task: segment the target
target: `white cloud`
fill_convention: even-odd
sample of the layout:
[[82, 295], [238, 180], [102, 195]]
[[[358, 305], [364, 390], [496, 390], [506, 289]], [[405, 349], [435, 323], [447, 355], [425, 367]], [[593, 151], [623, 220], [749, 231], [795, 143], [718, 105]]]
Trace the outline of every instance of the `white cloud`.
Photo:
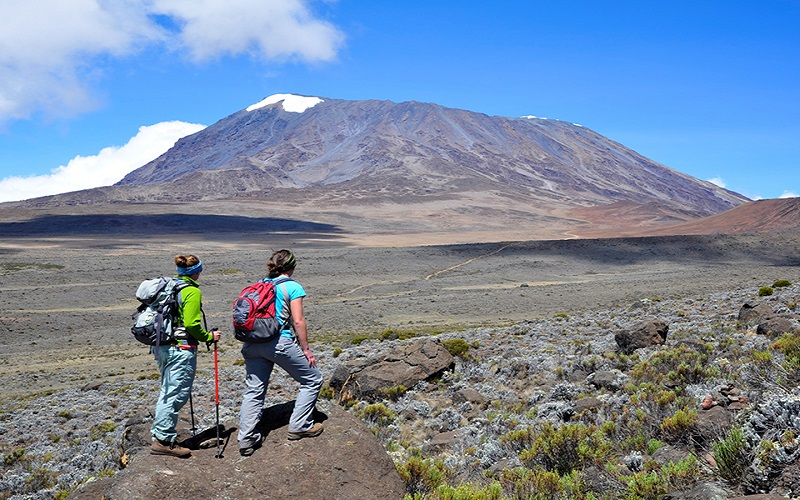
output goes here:
[[314, 17], [309, 7], [309, 0], [153, 0], [153, 10], [171, 17], [182, 25], [178, 38], [194, 59], [200, 61], [216, 58], [227, 54], [234, 55], [253, 53], [269, 59], [284, 59], [294, 57], [311, 62], [332, 60], [345, 38], [332, 24]]
[[713, 177], [715, 178], [707, 179], [707, 182], [709, 182], [721, 188], [726, 188], [727, 186], [726, 182], [720, 177]]
[[122, 147], [115, 146], [103, 148], [96, 156], [75, 156], [68, 164], [52, 170], [51, 174], [26, 177], [11, 177], [0, 180], [0, 202], [14, 201], [110, 185], [119, 181], [128, 173], [155, 159], [173, 146], [178, 139], [204, 129], [204, 125], [194, 124], [177, 121], [171, 121], [140, 127], [139, 132]]
[[791, 198], [800, 197], [800, 195], [791, 191], [786, 190], [778, 197], [781, 198]]
[[149, 47], [177, 49], [195, 61], [206, 61], [226, 55], [250, 55], [266, 60], [284, 60], [293, 58], [308, 62], [333, 60], [344, 39], [342, 33], [329, 23], [314, 16], [309, 7], [311, 0], [76, 0], [54, 2], [50, 0], [0, 1], [0, 18], [4, 21], [0, 34], [0, 124], [29, 117], [38, 111], [50, 116], [66, 116], [90, 109], [96, 105], [90, 87], [104, 72], [106, 60], [129, 56]]

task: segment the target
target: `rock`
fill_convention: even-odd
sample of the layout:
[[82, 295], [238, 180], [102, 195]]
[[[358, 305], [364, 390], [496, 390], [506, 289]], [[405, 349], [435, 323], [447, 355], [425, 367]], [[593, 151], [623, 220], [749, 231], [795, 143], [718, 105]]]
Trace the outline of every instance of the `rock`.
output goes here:
[[797, 496], [797, 492], [800, 492], [800, 465], [795, 462], [789, 465], [784, 469], [782, 470], [780, 476], [775, 480], [773, 492], [788, 496], [793, 495]]
[[448, 449], [452, 449], [459, 431], [455, 430], [440, 433], [435, 435], [423, 446], [423, 450], [430, 453], [430, 452], [439, 453]]
[[481, 394], [477, 390], [469, 388], [465, 388], [455, 392], [452, 399], [456, 403], [469, 402], [482, 407], [485, 407], [487, 404], [486, 398]]
[[240, 498], [322, 499], [402, 499], [405, 493], [405, 486], [390, 458], [366, 425], [333, 403], [320, 401], [319, 407], [323, 408], [325, 430], [320, 436], [291, 442], [286, 439], [288, 417], [292, 403], [266, 409], [266, 414], [272, 428], [261, 447], [249, 458], [239, 456], [235, 433], [229, 435], [221, 458], [215, 458], [216, 448], [194, 450], [190, 458], [183, 459], [139, 453], [134, 456], [129, 466], [112, 477], [88, 483], [71, 494], [70, 499], [132, 499], [197, 498], [209, 499]]
[[81, 391], [98, 390], [103, 384], [103, 382], [99, 380], [98, 380], [91, 382], [81, 387]]
[[589, 396], [580, 399], [576, 401], [574, 409], [575, 413], [579, 415], [585, 411], [595, 411], [602, 406], [602, 402], [596, 397]]
[[721, 406], [713, 406], [708, 409], [697, 413], [697, 420], [693, 434], [694, 439], [701, 444], [705, 443], [709, 444], [724, 436], [733, 424], [734, 420], [733, 414]]
[[679, 500], [726, 500], [729, 496], [729, 492], [723, 488], [720, 484], [712, 483], [702, 483], [697, 485], [689, 491], [679, 492], [674, 492], [666, 495], [664, 499]]
[[758, 494], [746, 495], [742, 496], [730, 497], [729, 500], [786, 500], [786, 497], [778, 494], [766, 493], [768, 494]]
[[784, 317], [773, 317], [760, 321], [755, 332], [759, 335], [763, 335], [773, 339], [777, 338], [787, 333], [791, 333], [797, 329], [796, 322]]
[[605, 388], [613, 391], [617, 389], [621, 386], [620, 379], [622, 374], [618, 371], [607, 371], [601, 370], [591, 374], [585, 379], [588, 383], [598, 388]]
[[665, 322], [656, 320], [648, 320], [643, 322], [631, 329], [621, 331], [615, 334], [615, 340], [621, 352], [628, 354], [632, 354], [636, 349], [654, 346], [655, 345], [662, 345], [666, 340], [669, 327]]
[[710, 396], [706, 396], [701, 404], [701, 408], [704, 410], [709, 410], [713, 405], [714, 407], [714, 401], [712, 397]]
[[453, 356], [439, 343], [430, 339], [421, 339], [392, 349], [378, 359], [373, 359], [369, 362], [359, 361], [355, 364], [337, 366], [329, 382], [330, 386], [340, 392], [345, 391], [357, 398], [376, 398], [381, 396], [381, 391], [402, 385], [409, 389], [419, 382], [432, 379], [453, 368], [455, 364]]
[[772, 308], [768, 305], [764, 303], [758, 303], [746, 302], [740, 309], [738, 315], [738, 321], [745, 323], [749, 323], [768, 318], [774, 314]]

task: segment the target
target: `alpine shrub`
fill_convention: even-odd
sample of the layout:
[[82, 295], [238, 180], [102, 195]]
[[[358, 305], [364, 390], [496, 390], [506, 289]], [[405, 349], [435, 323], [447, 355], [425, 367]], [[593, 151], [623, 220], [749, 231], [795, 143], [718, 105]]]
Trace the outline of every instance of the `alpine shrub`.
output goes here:
[[743, 474], [752, 460], [750, 454], [747, 443], [741, 428], [737, 427], [732, 427], [724, 439], [714, 442], [713, 445], [713, 457], [717, 464], [720, 476], [732, 484], [738, 484], [741, 480]]
[[760, 297], [773, 295], [774, 291], [772, 287], [766, 286], [762, 286], [758, 291], [758, 296]]

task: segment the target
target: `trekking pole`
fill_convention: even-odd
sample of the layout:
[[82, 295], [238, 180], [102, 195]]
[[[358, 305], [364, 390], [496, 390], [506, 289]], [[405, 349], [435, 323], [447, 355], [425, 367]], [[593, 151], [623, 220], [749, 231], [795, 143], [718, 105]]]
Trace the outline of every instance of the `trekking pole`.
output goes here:
[[193, 407], [193, 402], [191, 393], [191, 389], [190, 387], [189, 398], [190, 412], [191, 418], [191, 422], [192, 426], [190, 430], [193, 436], [197, 435], [196, 434], [197, 429], [195, 423], [195, 417]]
[[219, 380], [218, 357], [218, 342], [214, 341], [214, 362], [215, 384], [215, 395], [216, 417], [216, 436], [217, 452], [214, 458], [223, 458], [220, 447], [220, 433], [219, 410]]

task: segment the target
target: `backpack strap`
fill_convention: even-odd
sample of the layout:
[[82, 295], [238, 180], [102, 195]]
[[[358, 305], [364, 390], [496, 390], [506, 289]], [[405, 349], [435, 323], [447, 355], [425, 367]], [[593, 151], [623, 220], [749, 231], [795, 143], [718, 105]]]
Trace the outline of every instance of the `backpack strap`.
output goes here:
[[[285, 321], [281, 326], [281, 330], [291, 329], [291, 312], [290, 299], [288, 291], [285, 286], [282, 288], [284, 296], [284, 302], [286, 305], [289, 313]], [[273, 286], [278, 289], [278, 285], [294, 280], [288, 277], [283, 276], [279, 276], [279, 277], [272, 279]]]
[[[181, 291], [188, 287], [197, 287], [197, 286], [180, 278], [172, 278], [174, 282], [174, 289], [173, 287], [176, 307], [171, 312], [172, 315], [175, 322], [173, 330], [177, 327], [182, 327], [183, 323], [180, 318], [179, 311], [182, 301]], [[200, 310], [204, 320], [205, 320], [205, 315], [201, 305]]]

